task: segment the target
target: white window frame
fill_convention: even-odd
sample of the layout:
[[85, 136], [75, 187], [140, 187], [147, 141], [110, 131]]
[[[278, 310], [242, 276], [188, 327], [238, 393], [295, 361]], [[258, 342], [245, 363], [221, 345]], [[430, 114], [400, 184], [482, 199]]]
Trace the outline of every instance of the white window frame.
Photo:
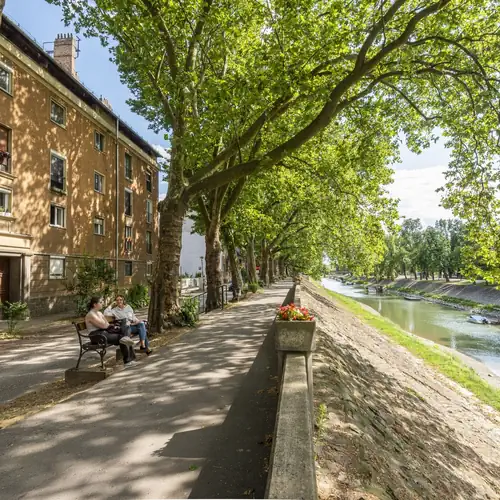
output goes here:
[[[153, 215], [153, 204], [152, 200], [148, 199], [146, 201], [146, 221], [149, 225], [150, 224], [152, 223], [154, 218]], [[149, 213], [148, 209], [150, 206], [151, 210]]]
[[[105, 234], [105, 221], [104, 217], [100, 216], [94, 216], [93, 224], [94, 228], [94, 233], [95, 235], [104, 236]], [[102, 232], [96, 231], [97, 228], [102, 228]], [[102, 225], [98, 222], [96, 221], [102, 221]]]
[[[94, 191], [101, 194], [104, 194], [105, 190], [105, 176], [99, 172], [95, 170], [94, 171]], [[101, 189], [100, 191], [95, 188], [95, 183], [96, 175], [100, 176], [101, 178]]]
[[4, 89], [4, 88], [0, 86], [0, 90], [1, 90], [9, 95], [13, 96], [13, 69], [5, 63], [2, 61], [0, 61], [0, 68], [5, 71], [9, 74], [8, 85], [8, 89]]
[[153, 268], [153, 262], [151, 261], [147, 261], [146, 264], [146, 276], [152, 276]]
[[6, 188], [0, 187], [0, 193], [8, 196], [8, 201], [7, 206], [3, 206], [4, 210], [0, 212], [0, 216], [11, 216], [12, 210], [12, 190]]
[[[133, 276], [133, 261], [124, 261], [124, 275], [125, 277], [129, 277]], [[127, 271], [127, 264], [129, 264], [130, 262], [131, 268], [131, 274], [127, 274], [126, 269]]]
[[[94, 148], [98, 151], [102, 153], [104, 152], [105, 148], [105, 138], [104, 134], [97, 130], [94, 130]], [[102, 139], [102, 142], [101, 140], [98, 148], [97, 138], [98, 134]]]
[[[133, 171], [133, 158], [131, 154], [127, 152], [125, 152], [124, 157], [124, 173], [125, 179], [132, 181]], [[127, 175], [127, 157], [131, 158], [130, 159], [130, 176]]]
[[[50, 203], [49, 218], [49, 225], [52, 227], [60, 228], [65, 229], [66, 227], [66, 207], [59, 205], [55, 203]], [[62, 213], [63, 225], [54, 224], [50, 222], [51, 212], [52, 207], [62, 210]]]
[[10, 155], [8, 159], [7, 160], [6, 170], [0, 167], [0, 173], [4, 173], [11, 174], [12, 176], [12, 171], [13, 167], [12, 163], [13, 133], [12, 129], [6, 125], [2, 123], [0, 123], [0, 127], [5, 130], [7, 131], [7, 150], [6, 152]]
[[[50, 120], [57, 125], [63, 128], [66, 128], [67, 118], [67, 110], [66, 106], [65, 106], [53, 98], [51, 98], [50, 101]], [[62, 108], [63, 110], [63, 123], [60, 123], [53, 119], [52, 114], [52, 105], [54, 104]]]
[[[125, 227], [125, 239], [124, 237], [125, 243], [125, 251], [128, 255], [132, 252], [133, 248], [133, 228], [131, 224], [126, 224]], [[127, 236], [127, 229], [130, 229], [130, 236]]]
[[[49, 279], [65, 279], [66, 275], [66, 261], [65, 257], [57, 256], [50, 256], [49, 259]], [[51, 269], [53, 265], [51, 265], [53, 260], [60, 261], [62, 261], [62, 274], [53, 274]]]
[[[49, 179], [49, 189], [53, 190], [57, 192], [61, 192], [65, 193], [67, 186], [67, 160], [66, 156], [54, 150], [50, 150], [49, 169], [50, 176]], [[56, 187], [52, 187], [52, 157], [54, 156], [62, 160], [63, 160], [63, 189], [62, 189]]]
[[124, 212], [125, 216], [132, 217], [133, 215], [133, 192], [131, 189], [127, 188], [125, 188], [124, 191], [130, 193], [130, 214], [127, 214], [126, 211], [125, 198], [125, 194], [124, 197]]

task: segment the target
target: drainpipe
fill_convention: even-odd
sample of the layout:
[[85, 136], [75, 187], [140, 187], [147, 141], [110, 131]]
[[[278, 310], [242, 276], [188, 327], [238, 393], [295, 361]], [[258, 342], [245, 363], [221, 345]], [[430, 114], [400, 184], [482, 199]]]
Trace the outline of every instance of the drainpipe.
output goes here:
[[119, 267], [119, 217], [120, 213], [119, 206], [120, 208], [119, 185], [119, 123], [119, 119], [117, 116], [116, 121], [116, 163], [115, 167], [116, 181], [116, 218], [115, 231], [116, 229], [115, 240], [116, 249], [115, 256], [115, 285], [118, 286]]

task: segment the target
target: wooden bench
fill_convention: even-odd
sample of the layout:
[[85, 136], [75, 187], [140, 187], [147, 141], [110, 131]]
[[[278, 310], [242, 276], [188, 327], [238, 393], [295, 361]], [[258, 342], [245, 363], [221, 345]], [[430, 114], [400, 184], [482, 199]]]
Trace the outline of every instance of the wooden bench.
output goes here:
[[95, 352], [100, 355], [101, 363], [101, 369], [104, 369], [104, 358], [107, 348], [110, 347], [105, 336], [101, 334], [94, 334], [93, 337], [98, 339], [98, 344], [92, 343], [86, 328], [85, 321], [80, 321], [78, 322], [73, 322], [74, 327], [75, 326], [78, 337], [80, 348], [80, 352], [77, 364], [75, 370], [78, 370], [81, 359], [84, 354], [88, 352]]
[[[94, 334], [93, 337], [98, 338], [98, 344], [93, 344], [87, 332], [85, 321], [81, 320], [82, 321], [73, 322], [77, 332], [80, 348], [80, 352], [77, 364], [75, 370], [78, 370], [81, 359], [84, 354], [88, 352], [95, 352], [100, 355], [101, 363], [101, 368], [104, 369], [104, 357], [108, 348], [112, 346], [108, 343], [106, 337], [101, 334]], [[105, 316], [106, 320], [111, 324], [116, 320], [113, 316]], [[146, 332], [148, 332], [148, 326], [147, 321], [144, 321], [146, 328]], [[117, 355], [117, 359], [121, 357], [121, 353]], [[134, 337], [138, 334], [133, 334], [132, 337]], [[119, 347], [116, 353], [120, 352]]]

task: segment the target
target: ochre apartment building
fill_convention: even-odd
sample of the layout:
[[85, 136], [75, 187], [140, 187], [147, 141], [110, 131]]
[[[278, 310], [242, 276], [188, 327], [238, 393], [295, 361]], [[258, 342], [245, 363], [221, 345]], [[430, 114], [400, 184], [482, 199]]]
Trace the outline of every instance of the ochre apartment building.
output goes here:
[[32, 316], [67, 310], [73, 307], [72, 297], [67, 290], [73, 271], [83, 257], [107, 260], [118, 272], [118, 287], [127, 287], [135, 283], [146, 283], [151, 272], [157, 240], [158, 173], [155, 150], [112, 112], [106, 100], [99, 99], [80, 83], [75, 72], [76, 40], [70, 35], [57, 35], [52, 56], [4, 15], [0, 29], [0, 300], [28, 302]]

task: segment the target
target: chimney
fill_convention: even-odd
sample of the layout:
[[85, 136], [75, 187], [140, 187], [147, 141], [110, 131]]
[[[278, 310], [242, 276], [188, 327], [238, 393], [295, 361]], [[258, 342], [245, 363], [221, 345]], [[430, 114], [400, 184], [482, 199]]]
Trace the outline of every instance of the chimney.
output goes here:
[[77, 51], [76, 42], [72, 34], [58, 34], [54, 42], [54, 49], [53, 56], [57, 63], [73, 76], [76, 77], [75, 67], [76, 51]]
[[100, 97], [100, 101], [110, 110], [112, 111], [112, 107], [110, 101], [106, 98], [101, 95]]

